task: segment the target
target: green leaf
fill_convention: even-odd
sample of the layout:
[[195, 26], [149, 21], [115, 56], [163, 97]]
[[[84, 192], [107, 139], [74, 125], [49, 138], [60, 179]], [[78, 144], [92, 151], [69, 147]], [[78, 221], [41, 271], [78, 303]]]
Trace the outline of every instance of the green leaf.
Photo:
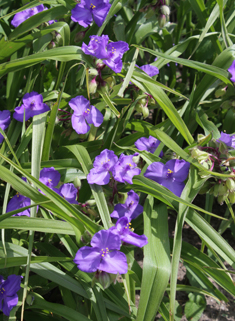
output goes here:
[[189, 297], [189, 301], [186, 303], [185, 308], [185, 315], [188, 320], [194, 321], [198, 321], [201, 316], [203, 312], [206, 307], [206, 302], [205, 297], [199, 294], [195, 294], [191, 293], [187, 296]]

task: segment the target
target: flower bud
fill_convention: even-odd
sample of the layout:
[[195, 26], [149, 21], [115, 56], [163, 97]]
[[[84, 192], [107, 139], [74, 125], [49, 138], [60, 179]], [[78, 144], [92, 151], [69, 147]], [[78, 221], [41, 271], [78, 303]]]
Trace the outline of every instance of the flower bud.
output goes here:
[[56, 32], [55, 42], [56, 42], [58, 46], [62, 46], [63, 44], [63, 40], [61, 34]]
[[96, 201], [94, 200], [88, 200], [87, 202], [86, 200], [86, 205], [90, 207], [94, 207], [96, 205]]
[[118, 202], [124, 204], [128, 196], [128, 195], [129, 194], [125, 193], [118, 192]]
[[149, 105], [156, 105], [156, 102], [154, 98], [150, 98], [149, 101]]
[[51, 41], [48, 45], [48, 49], [52, 49], [56, 47], [56, 45], [54, 41]]
[[221, 88], [217, 89], [215, 93], [215, 97], [218, 98], [224, 96], [226, 92], [227, 87], [223, 87], [225, 88]]
[[231, 178], [230, 178], [226, 180], [226, 185], [230, 192], [233, 192], [235, 189], [235, 181]]
[[219, 186], [217, 183], [215, 186], [214, 184], [213, 193], [216, 198], [218, 195]]
[[235, 203], [235, 192], [230, 192], [228, 196], [230, 203], [233, 204]]
[[85, 244], [89, 243], [91, 241], [92, 237], [92, 236], [88, 230], [85, 230], [85, 231], [81, 237], [81, 241]]
[[88, 71], [89, 76], [92, 78], [98, 75], [98, 73], [97, 69], [93, 68], [90, 68]]
[[162, 14], [161, 14], [158, 19], [159, 25], [161, 28], [165, 26], [164, 25], [166, 24], [166, 16]]
[[82, 184], [80, 179], [79, 176], [76, 176], [74, 179], [73, 183], [76, 188], [79, 189], [81, 188]]
[[96, 63], [97, 68], [102, 68], [105, 64], [104, 65], [103, 60], [99, 59], [98, 60], [97, 58]]
[[209, 159], [209, 154], [206, 152], [201, 150], [196, 147], [195, 147], [191, 149], [191, 156], [199, 161], [199, 163], [201, 163]]
[[106, 77], [105, 81], [109, 87], [109, 89], [112, 89], [115, 84], [116, 84], [116, 80], [115, 77], [111, 76], [107, 78]]
[[142, 111], [143, 117], [144, 119], [148, 117], [149, 115], [149, 110], [147, 106], [143, 106], [145, 107], [142, 107]]
[[109, 273], [102, 271], [97, 271], [94, 276], [92, 282], [92, 286], [94, 286], [94, 284], [98, 282], [102, 285], [103, 289], [105, 289], [109, 287], [112, 283], [115, 283], [116, 277], [116, 275], [114, 274]]
[[226, 199], [228, 195], [229, 194], [224, 194], [226, 195], [222, 195], [218, 196], [217, 200], [220, 205], [224, 205], [223, 204]]
[[80, 43], [78, 42], [82, 41], [85, 36], [86, 32], [85, 31], [81, 31], [79, 32], [75, 35], [74, 40], [75, 43]]
[[228, 193], [228, 189], [226, 185], [226, 184], [223, 183], [225, 182], [222, 182], [219, 184], [218, 193], [219, 196], [224, 195]]
[[135, 153], [133, 156], [132, 161], [137, 164], [139, 163], [140, 157], [139, 153]]
[[219, 149], [220, 153], [225, 154], [227, 154], [228, 150], [228, 149], [227, 145], [223, 142], [220, 141], [219, 144]]
[[98, 85], [96, 81], [96, 77], [92, 79], [89, 83], [89, 90], [90, 94], [95, 94], [97, 90]]
[[228, 100], [227, 100], [225, 101], [221, 104], [221, 107], [224, 109], [229, 109], [231, 106], [231, 102]]
[[142, 113], [142, 107], [143, 107], [141, 103], [140, 105], [139, 101], [135, 106], [135, 110], [139, 113]]
[[170, 13], [170, 8], [166, 5], [164, 5], [160, 7], [160, 10], [162, 14], [169, 17]]
[[34, 297], [33, 295], [29, 294], [28, 294], [26, 298], [26, 303], [30, 306], [32, 306], [33, 305]]

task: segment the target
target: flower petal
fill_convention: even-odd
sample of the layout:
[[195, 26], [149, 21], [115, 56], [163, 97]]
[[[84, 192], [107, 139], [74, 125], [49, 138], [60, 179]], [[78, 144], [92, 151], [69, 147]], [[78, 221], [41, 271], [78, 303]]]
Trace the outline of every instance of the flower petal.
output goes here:
[[75, 22], [77, 22], [82, 26], [86, 28], [91, 24], [93, 20], [91, 11], [86, 8], [82, 5], [81, 4], [77, 4], [71, 11], [71, 19]]
[[77, 267], [81, 270], [89, 273], [97, 271], [98, 267], [100, 263], [101, 257], [101, 253], [100, 255], [99, 249], [85, 246], [85, 247], [80, 248], [76, 254], [74, 260], [73, 260], [76, 265], [77, 263]]
[[110, 250], [119, 250], [121, 245], [121, 241], [119, 237], [111, 232], [110, 230], [101, 230], [94, 235], [91, 241], [91, 246], [96, 248], [103, 249], [107, 248]]
[[103, 116], [102, 114], [96, 107], [92, 106], [91, 105], [90, 112], [86, 118], [86, 120], [88, 124], [92, 124], [96, 127], [98, 127], [102, 124], [103, 120]]
[[18, 296], [19, 295], [15, 294], [12, 296], [8, 297], [8, 296], [4, 298], [3, 305], [2, 304], [2, 309], [3, 313], [7, 316], [9, 316], [11, 311], [13, 308], [14, 307], [18, 304]]
[[109, 273], [116, 274], [118, 273], [123, 274], [127, 273], [128, 269], [128, 267], [126, 257], [124, 253], [120, 252], [115, 250], [115, 251], [110, 252], [103, 257], [98, 267], [99, 270]]
[[101, 27], [106, 18], [107, 15], [111, 6], [111, 4], [106, 4], [104, 3], [99, 5], [92, 11], [94, 20], [96, 24], [100, 27]]
[[83, 115], [79, 116], [76, 116], [76, 114], [73, 114], [71, 118], [72, 124], [73, 129], [79, 134], [85, 134], [90, 130], [90, 126], [87, 124]]
[[102, 169], [104, 168], [99, 169], [93, 168], [93, 170], [92, 168], [87, 176], [87, 180], [89, 184], [105, 185], [109, 183], [110, 178], [110, 174], [109, 174], [108, 170]]

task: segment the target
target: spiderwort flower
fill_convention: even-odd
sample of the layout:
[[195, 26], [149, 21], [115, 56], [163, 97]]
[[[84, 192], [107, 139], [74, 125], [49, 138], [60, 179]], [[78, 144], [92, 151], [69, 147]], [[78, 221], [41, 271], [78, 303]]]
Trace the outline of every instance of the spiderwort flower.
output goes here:
[[82, 96], [78, 96], [72, 99], [71, 99], [69, 103], [70, 107], [74, 110], [74, 112], [71, 119], [73, 129], [79, 134], [84, 134], [88, 132], [90, 128], [91, 127], [87, 124], [92, 124], [96, 127], [98, 127], [102, 124], [103, 120], [103, 116], [101, 112], [96, 108], [94, 106], [90, 105], [89, 101], [84, 97]]
[[173, 193], [177, 196], [180, 197], [185, 185], [184, 182], [186, 179], [188, 175], [189, 171], [190, 163], [187, 162], [183, 160], [174, 159], [170, 159], [165, 165], [163, 163], [159, 162], [155, 162], [148, 166], [148, 167], [144, 175], [146, 177], [155, 181], [161, 185], [167, 188]]
[[[40, 172], [40, 176], [39, 181], [46, 185], [48, 187], [54, 190], [55, 188], [58, 184], [60, 180], [60, 173], [52, 167], [50, 168], [43, 168]], [[55, 191], [57, 192], [57, 188]]]
[[37, 93], [33, 91], [33, 92], [25, 94], [23, 98], [23, 104], [20, 106], [16, 107], [13, 116], [17, 121], [23, 122], [24, 116], [24, 111], [25, 113], [25, 121], [34, 116], [37, 115], [44, 113], [50, 110], [49, 106], [47, 104], [43, 103], [43, 99], [42, 95]]
[[[149, 138], [143, 137], [142, 137], [139, 139], [134, 143], [137, 149], [141, 150], [145, 150], [153, 154], [159, 145], [160, 143], [160, 141], [152, 136], [149, 136]], [[163, 152], [161, 151], [159, 155], [159, 157], [163, 157]]]
[[86, 28], [91, 24], [93, 20], [94, 20], [96, 24], [100, 27], [101, 27], [106, 18], [107, 15], [111, 6], [108, 1], [96, 0], [81, 0], [81, 2], [75, 6], [75, 8], [71, 10], [71, 19], [76, 22], [77, 22], [82, 26]]
[[122, 217], [115, 223], [117, 224], [109, 229], [109, 230], [118, 235], [120, 235], [119, 236], [123, 242], [139, 247], [142, 247], [148, 243], [148, 238], [144, 235], [139, 236], [138, 234], [134, 233], [132, 227], [131, 229], [131, 224], [128, 219], [127, 217]]
[[6, 281], [4, 281], [2, 276], [0, 276], [1, 281], [2, 281], [0, 285], [0, 308], [6, 316], [9, 316], [12, 309], [12, 308], [16, 306], [18, 302], [18, 297], [17, 292], [20, 290], [21, 276], [13, 274], [9, 275]]
[[[30, 198], [28, 198], [18, 193], [16, 195], [12, 197], [12, 198], [9, 202], [7, 206], [6, 212], [10, 212], [27, 206], [30, 206], [31, 202]], [[13, 215], [11, 216], [26, 216], [30, 217], [30, 208], [23, 211]]]
[[124, 183], [125, 182], [132, 184], [132, 180], [133, 176], [138, 175], [139, 175], [141, 171], [138, 167], [137, 169], [137, 165], [133, 160], [134, 155], [131, 155], [127, 156], [123, 154], [121, 154], [117, 163], [114, 167], [113, 170], [113, 176], [116, 181]]
[[77, 194], [77, 190], [73, 184], [71, 183], [66, 183], [68, 184], [64, 184], [59, 188], [59, 192], [62, 196], [64, 198], [71, 204], [78, 204], [78, 202], [76, 200]]
[[143, 211], [143, 205], [142, 207], [139, 203], [139, 197], [137, 193], [136, 193], [132, 190], [131, 189], [128, 193], [128, 196], [125, 203], [123, 204], [120, 203], [116, 205], [115, 204], [114, 211], [109, 215], [113, 218], [118, 219], [122, 217], [127, 217], [129, 221], [129, 222], [133, 219], [140, 215]]
[[87, 46], [84, 42], [81, 48], [84, 53], [95, 57], [98, 59], [104, 59], [103, 62], [116, 73], [121, 72], [122, 68], [122, 58], [124, 53], [129, 50], [129, 47], [127, 43], [123, 41], [114, 42], [108, 43], [109, 39], [110, 38], [106, 35], [101, 35], [103, 36], [90, 36], [91, 40]]
[[221, 132], [221, 136], [220, 137], [217, 141], [218, 142], [222, 142], [230, 148], [235, 148], [235, 135], [225, 134], [227, 133]]
[[17, 27], [26, 20], [40, 12], [44, 11], [44, 9], [45, 9], [43, 4], [42, 4], [35, 7], [27, 9], [23, 11], [19, 12], [16, 14], [11, 22], [11, 24], [15, 27]]
[[113, 151], [106, 149], [99, 154], [101, 155], [96, 156], [93, 166], [94, 166], [94, 168], [90, 170], [89, 174], [87, 176], [87, 180], [89, 184], [105, 185], [109, 183], [110, 177], [110, 173], [112, 173], [114, 167], [118, 160], [118, 158], [114, 153]]
[[232, 82], [235, 82], [235, 59], [232, 63], [232, 64], [228, 69], [228, 70], [232, 76], [230, 79]]
[[[10, 115], [10, 111], [8, 110], [2, 110], [4, 111], [0, 111], [0, 126], [3, 131], [8, 127], [11, 121]], [[4, 141], [4, 138], [2, 134], [0, 134], [0, 143], [2, 143], [3, 139]]]
[[91, 247], [85, 246], [79, 249], [74, 258], [74, 262], [80, 270], [90, 273], [95, 272], [98, 270], [114, 274], [118, 273], [123, 274], [127, 273], [128, 267], [126, 258], [125, 253], [119, 252], [121, 245], [121, 240], [119, 236], [114, 234], [109, 230], [101, 230], [94, 235], [91, 241]]
[[146, 73], [151, 77], [155, 76], [155, 75], [159, 74], [159, 69], [156, 67], [152, 65], [148, 64], [142, 66], [141, 67], [137, 66], [138, 67]]

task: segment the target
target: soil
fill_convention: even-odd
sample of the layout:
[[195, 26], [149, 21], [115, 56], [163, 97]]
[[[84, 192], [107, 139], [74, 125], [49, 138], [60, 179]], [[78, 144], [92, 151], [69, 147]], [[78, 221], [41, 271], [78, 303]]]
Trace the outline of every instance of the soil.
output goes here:
[[[229, 299], [227, 303], [221, 301], [220, 305], [217, 301], [210, 297], [205, 296], [207, 305], [199, 321], [207, 321], [211, 320], [218, 321], [235, 321], [235, 298], [218, 285], [211, 279], [209, 279], [213, 284], [217, 288]], [[201, 245], [201, 240], [199, 237], [188, 224], [185, 223], [183, 229], [183, 241], [187, 242], [200, 249]], [[178, 276], [178, 283], [183, 284], [190, 284], [188, 279], [186, 275], [186, 268], [180, 261], [179, 265]], [[178, 291], [176, 295], [176, 299], [184, 310], [184, 306], [188, 300], [188, 294], [185, 292]], [[232, 248], [235, 248], [235, 239], [228, 228], [223, 234], [224, 239], [225, 238]], [[174, 233], [176, 218], [171, 214], [168, 219], [169, 223], [169, 237], [172, 238], [174, 237]], [[226, 207], [225, 206], [221, 206], [216, 203], [213, 206], [212, 212], [218, 215], [224, 215]], [[212, 217], [211, 224], [217, 231], [220, 224], [219, 220]], [[195, 203], [195, 204], [199, 206], [204, 207], [204, 200], [199, 196]], [[137, 252], [136, 254], [136, 258], [141, 267], [143, 263], [141, 253]], [[136, 296], [136, 304], [138, 307], [139, 297], [139, 292]], [[159, 320], [162, 316], [158, 313], [155, 320]], [[181, 321], [188, 321], [184, 314]], [[231, 274], [232, 277], [235, 284], [235, 274]], [[230, 269], [232, 268], [224, 262], [225, 266]]]

